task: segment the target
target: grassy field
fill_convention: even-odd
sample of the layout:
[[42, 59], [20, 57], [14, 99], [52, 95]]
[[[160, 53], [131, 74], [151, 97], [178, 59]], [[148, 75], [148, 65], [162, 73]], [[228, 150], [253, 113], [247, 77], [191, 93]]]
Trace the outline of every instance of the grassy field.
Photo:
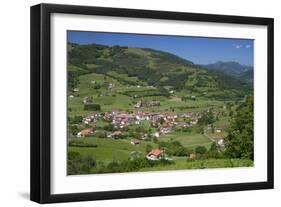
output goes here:
[[[94, 112], [84, 110], [83, 100], [85, 96], [93, 97], [93, 102], [101, 105], [101, 112], [111, 112], [112, 110], [131, 111], [136, 111], [134, 105], [139, 101], [158, 101], [161, 103], [159, 107], [143, 108], [138, 108], [137, 111], [149, 111], [162, 112], [173, 111], [177, 113], [194, 112], [202, 112], [212, 106], [216, 113], [224, 113], [224, 102], [208, 98], [203, 95], [206, 88], [202, 87], [202, 92], [191, 92], [186, 90], [178, 91], [172, 91], [169, 96], [156, 95], [159, 91], [156, 87], [150, 86], [134, 77], [129, 77], [124, 74], [119, 74], [110, 70], [107, 74], [98, 74], [94, 73], [79, 76], [79, 83], [78, 88], [79, 90], [74, 97], [68, 98], [68, 106], [71, 110], [67, 113], [69, 117], [89, 115]], [[133, 137], [124, 139], [96, 138], [98, 137], [79, 138], [73, 137], [69, 140], [77, 140], [84, 143], [97, 145], [97, 147], [88, 147], [68, 146], [68, 152], [77, 152], [83, 157], [89, 156], [93, 157], [97, 163], [101, 162], [105, 164], [113, 162], [119, 162], [130, 159], [133, 153], [138, 152], [141, 157], [145, 157], [147, 153], [147, 145], [151, 145], [155, 149], [159, 145], [151, 141], [144, 141], [143, 139], [139, 145], [132, 145], [130, 142]], [[205, 135], [194, 131], [187, 132], [179, 131], [174, 131], [165, 135], [161, 135], [158, 141], [165, 142], [171, 142], [176, 141], [180, 142], [183, 147], [194, 151], [196, 147], [203, 146], [208, 150], [212, 143], [210, 137], [214, 140], [218, 140], [227, 134], [225, 130], [229, 124], [229, 117], [226, 113], [214, 122], [214, 127], [222, 129], [222, 133], [212, 133], [210, 128], [205, 127]], [[228, 167], [251, 166], [253, 163], [248, 160], [210, 159], [204, 161], [198, 160], [191, 162], [187, 162], [187, 157], [179, 157], [171, 156], [174, 164], [165, 166], [158, 166], [140, 169], [140, 171], [174, 170], [179, 169], [213, 168], [214, 167]], [[100, 120], [96, 124], [100, 129], [109, 123]], [[140, 126], [142, 126], [146, 129], [150, 128], [149, 122], [141, 122]], [[192, 96], [197, 98], [194, 100], [184, 98]], [[150, 129], [153, 134], [156, 131], [154, 127]], [[166, 90], [172, 90], [167, 85]]]
[[[96, 144], [98, 147], [71, 147], [73, 146], [68, 147], [68, 152], [78, 152], [82, 155], [85, 156], [89, 155], [95, 157], [97, 162], [101, 161], [106, 163], [114, 161], [120, 161], [129, 159], [132, 152], [140, 152], [143, 157], [147, 154], [146, 147], [149, 143], [153, 148], [158, 148], [158, 144], [151, 141], [141, 141], [139, 145], [132, 145], [128, 139], [120, 139], [118, 140], [106, 138], [101, 138], [89, 137], [87, 138], [73, 138], [70, 140], [78, 140], [85, 143], [92, 144]], [[174, 132], [161, 138], [161, 141], [167, 142], [172, 141], [178, 141], [182, 143], [182, 145], [190, 149], [194, 149], [197, 146], [206, 146], [208, 149], [212, 142], [204, 136], [199, 134], [185, 133]], [[172, 159], [177, 162], [183, 159], [186, 160], [186, 157], [173, 157]]]
[[142, 172], [151, 171], [159, 171], [172, 170], [193, 169], [199, 169], [220, 168], [241, 167], [251, 167], [253, 166], [253, 162], [252, 160], [244, 159], [214, 159], [202, 160], [188, 161], [184, 159], [177, 159], [174, 164], [165, 166], [159, 166], [147, 168], [143, 168], [139, 170]]
[[[124, 110], [135, 110], [134, 106], [136, 102], [141, 100], [148, 101], [161, 101], [161, 106], [147, 109], [151, 111], [170, 111], [172, 110], [176, 112], [195, 112], [204, 110], [210, 106], [223, 107], [224, 103], [221, 101], [207, 99], [203, 96], [195, 93], [191, 93], [187, 91], [174, 92], [170, 97], [155, 95], [160, 92], [154, 86], [147, 86], [143, 81], [137, 81], [135, 77], [129, 77], [124, 74], [117, 74], [116, 72], [110, 71], [108, 75], [91, 73], [93, 74], [80, 75], [79, 80], [80, 83], [78, 88], [79, 90], [78, 95], [72, 98], [68, 98], [68, 105], [71, 110], [69, 112], [69, 116], [85, 115], [89, 112], [83, 110], [83, 104], [82, 104], [84, 97], [89, 96], [93, 97], [94, 102], [100, 104], [103, 111], [112, 111], [113, 109]], [[183, 101], [182, 97], [190, 96], [192, 95], [197, 96], [196, 100], [189, 100]], [[112, 83], [112, 90], [107, 86]], [[135, 85], [130, 85], [131, 82], [136, 83]]]
[[208, 148], [211, 145], [212, 141], [210, 140], [205, 136], [201, 134], [192, 133], [188, 132], [173, 132], [162, 137], [161, 140], [162, 141], [178, 141], [185, 147], [193, 149], [194, 148], [198, 146], [204, 146]]
[[131, 145], [130, 140], [124, 139], [125, 140], [120, 140], [97, 138], [92, 137], [90, 138], [73, 138], [74, 140], [78, 140], [87, 143], [93, 144], [97, 144], [97, 147], [82, 147], [84, 148], [78, 147], [68, 147], [68, 151], [71, 152], [78, 152], [82, 155], [87, 155], [94, 156], [97, 162], [98, 161], [108, 162], [115, 161], [119, 161], [123, 160], [128, 159], [130, 158], [130, 154], [135, 151], [142, 153], [143, 156], [147, 155], [146, 154], [146, 145], [149, 144], [154, 147], [158, 147], [155, 143], [148, 141], [143, 141], [138, 145]]
[[[93, 156], [97, 163], [107, 164], [111, 162], [121, 162], [130, 159], [132, 152], [139, 152], [141, 156], [146, 155], [146, 145], [148, 144], [153, 147], [157, 148], [157, 144], [149, 141], [143, 141], [138, 145], [134, 145], [130, 144], [129, 140], [122, 140], [106, 139], [96, 138], [90, 137], [92, 138], [79, 138], [79, 141], [86, 143], [92, 144], [96, 144], [98, 147], [68, 147], [68, 152], [77, 152], [84, 156]], [[192, 169], [221, 168], [236, 167], [249, 167], [253, 166], [253, 161], [246, 159], [213, 159], [188, 161], [186, 157], [179, 157], [171, 156], [173, 163], [169, 165], [144, 168], [139, 169], [140, 172], [151, 171], [173, 170]], [[202, 145], [209, 146], [211, 142], [207, 140], [204, 136], [201, 137], [189, 135], [190, 136], [177, 136], [175, 133], [173, 136], [169, 136], [164, 137], [162, 141], [168, 141], [171, 139], [179, 141], [187, 146], [191, 147], [197, 145]], [[75, 137], [74, 140], [78, 140]], [[95, 172], [95, 169], [92, 170]]]

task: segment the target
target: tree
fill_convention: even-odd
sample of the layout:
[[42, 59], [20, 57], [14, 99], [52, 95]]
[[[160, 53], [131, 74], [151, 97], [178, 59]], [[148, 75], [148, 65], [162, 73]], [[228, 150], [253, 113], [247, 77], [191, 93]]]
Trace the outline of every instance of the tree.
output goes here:
[[73, 89], [78, 87], [79, 83], [79, 73], [76, 71], [71, 71], [69, 68], [68, 73], [68, 86], [69, 90], [71, 90], [72, 92]]
[[95, 136], [99, 138], [106, 138], [106, 131], [100, 130], [101, 131], [97, 131]]
[[132, 151], [130, 154], [130, 159], [133, 160], [134, 160], [141, 157], [142, 153], [138, 151]]
[[206, 154], [208, 158], [220, 158], [221, 156], [221, 154], [219, 150], [216, 142], [212, 142], [211, 146], [207, 153]]
[[215, 129], [212, 123], [211, 128], [211, 132], [214, 133], [215, 131]]
[[231, 110], [231, 108], [233, 104], [230, 102], [229, 101], [226, 105], [226, 109], [229, 110]]
[[69, 123], [72, 124], [78, 124], [82, 122], [83, 118], [82, 116], [76, 116], [72, 117], [69, 117]]
[[204, 134], [204, 130], [203, 126], [196, 126], [198, 127], [194, 127], [194, 131], [197, 133]]
[[67, 171], [68, 175], [82, 174], [86, 174], [90, 173], [91, 169], [95, 167], [96, 167], [96, 163], [95, 159], [91, 156], [82, 156], [80, 153], [76, 152], [68, 152], [67, 161]]
[[199, 118], [198, 123], [199, 125], [203, 125], [210, 124], [214, 123], [215, 119], [214, 115], [211, 109], [207, 111], [202, 114], [201, 118]]
[[250, 96], [246, 98], [245, 102], [238, 106], [237, 110], [236, 108], [236, 113], [233, 117], [231, 121], [230, 126], [228, 130], [228, 135], [225, 140], [225, 155], [232, 158], [243, 158], [252, 159], [253, 161], [254, 155], [254, 151], [253, 147], [254, 143], [253, 136], [253, 96]]
[[198, 146], [197, 148], [196, 146], [195, 152], [199, 154], [205, 154], [207, 151], [206, 147], [202, 146]]
[[70, 125], [69, 128], [70, 133], [73, 135], [77, 135], [77, 134], [79, 131], [78, 126], [76, 125]]
[[114, 125], [110, 123], [111, 124], [108, 124], [103, 127], [105, 129], [103, 130], [110, 131], [114, 131]]
[[99, 88], [100, 90], [101, 86], [100, 84], [96, 84], [94, 87], [94, 89], [98, 90]]
[[146, 147], [146, 152], [148, 153], [152, 150], [152, 146], [149, 144], [147, 144]]
[[210, 151], [217, 151], [218, 150], [216, 142], [212, 142], [211, 146], [209, 150]]
[[84, 110], [93, 111], [100, 111], [101, 110], [101, 106], [99, 104], [87, 103], [88, 104], [84, 104]]

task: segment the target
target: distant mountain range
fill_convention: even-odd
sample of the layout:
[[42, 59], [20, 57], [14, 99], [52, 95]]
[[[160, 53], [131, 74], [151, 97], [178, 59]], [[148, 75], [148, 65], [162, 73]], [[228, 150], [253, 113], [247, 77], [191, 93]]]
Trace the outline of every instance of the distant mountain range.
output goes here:
[[203, 67], [208, 69], [222, 72], [228, 75], [230, 75], [240, 79], [244, 81], [251, 82], [253, 82], [253, 66], [245, 65], [241, 65], [240, 63], [233, 61], [228, 62], [218, 61], [218, 62], [211, 64], [203, 65]]

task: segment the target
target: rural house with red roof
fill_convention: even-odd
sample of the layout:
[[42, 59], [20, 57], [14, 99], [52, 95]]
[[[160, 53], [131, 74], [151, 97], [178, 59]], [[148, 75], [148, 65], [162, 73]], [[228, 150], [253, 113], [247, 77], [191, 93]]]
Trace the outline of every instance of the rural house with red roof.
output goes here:
[[147, 159], [152, 160], [158, 160], [162, 158], [163, 156], [163, 151], [162, 151], [159, 149], [154, 149], [150, 151], [146, 156]]
[[93, 126], [92, 128], [88, 128], [84, 129], [77, 133], [77, 137], [84, 137], [93, 135], [94, 133], [95, 128]]

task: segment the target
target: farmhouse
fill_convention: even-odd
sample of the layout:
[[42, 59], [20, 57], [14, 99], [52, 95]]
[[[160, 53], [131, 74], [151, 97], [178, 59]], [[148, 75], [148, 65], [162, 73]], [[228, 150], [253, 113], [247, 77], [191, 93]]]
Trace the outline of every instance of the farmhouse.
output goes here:
[[133, 145], [139, 145], [140, 143], [140, 141], [136, 139], [133, 139], [133, 141], [132, 139], [130, 143]]
[[159, 149], [155, 149], [151, 150], [147, 155], [146, 158], [150, 160], [158, 160], [162, 158], [162, 154], [163, 152]]
[[139, 103], [138, 101], [136, 105], [135, 103], [135, 108], [150, 107], [160, 106], [160, 102], [158, 101], [151, 101], [147, 102], [139, 101]]
[[79, 92], [79, 89], [78, 88], [74, 88], [73, 91], [74, 92]]
[[185, 128], [188, 127], [189, 127], [192, 125], [188, 122], [177, 122], [177, 125]]
[[189, 159], [194, 160], [196, 159], [196, 154], [194, 153], [192, 153], [189, 155]]
[[92, 103], [93, 101], [93, 97], [89, 96], [86, 96], [83, 100], [84, 105], [85, 104]]
[[160, 136], [159, 132], [156, 132], [152, 135], [156, 138], [159, 138]]
[[116, 131], [112, 133], [111, 136], [113, 138], [119, 138], [124, 134], [120, 131]]
[[195, 125], [198, 123], [198, 119], [193, 119], [195, 120], [191, 120], [190, 123], [190, 124]]
[[94, 134], [94, 127], [90, 128], [83, 129], [82, 131], [81, 131], [77, 133], [77, 137], [83, 137], [90, 136]]
[[218, 142], [218, 144], [220, 147], [224, 147], [224, 139], [222, 137]]
[[109, 83], [108, 87], [108, 91], [109, 90], [113, 89], [114, 85], [115, 84]]
[[137, 102], [134, 106], [136, 108], [141, 108], [141, 106], [142, 102], [141, 101]]

